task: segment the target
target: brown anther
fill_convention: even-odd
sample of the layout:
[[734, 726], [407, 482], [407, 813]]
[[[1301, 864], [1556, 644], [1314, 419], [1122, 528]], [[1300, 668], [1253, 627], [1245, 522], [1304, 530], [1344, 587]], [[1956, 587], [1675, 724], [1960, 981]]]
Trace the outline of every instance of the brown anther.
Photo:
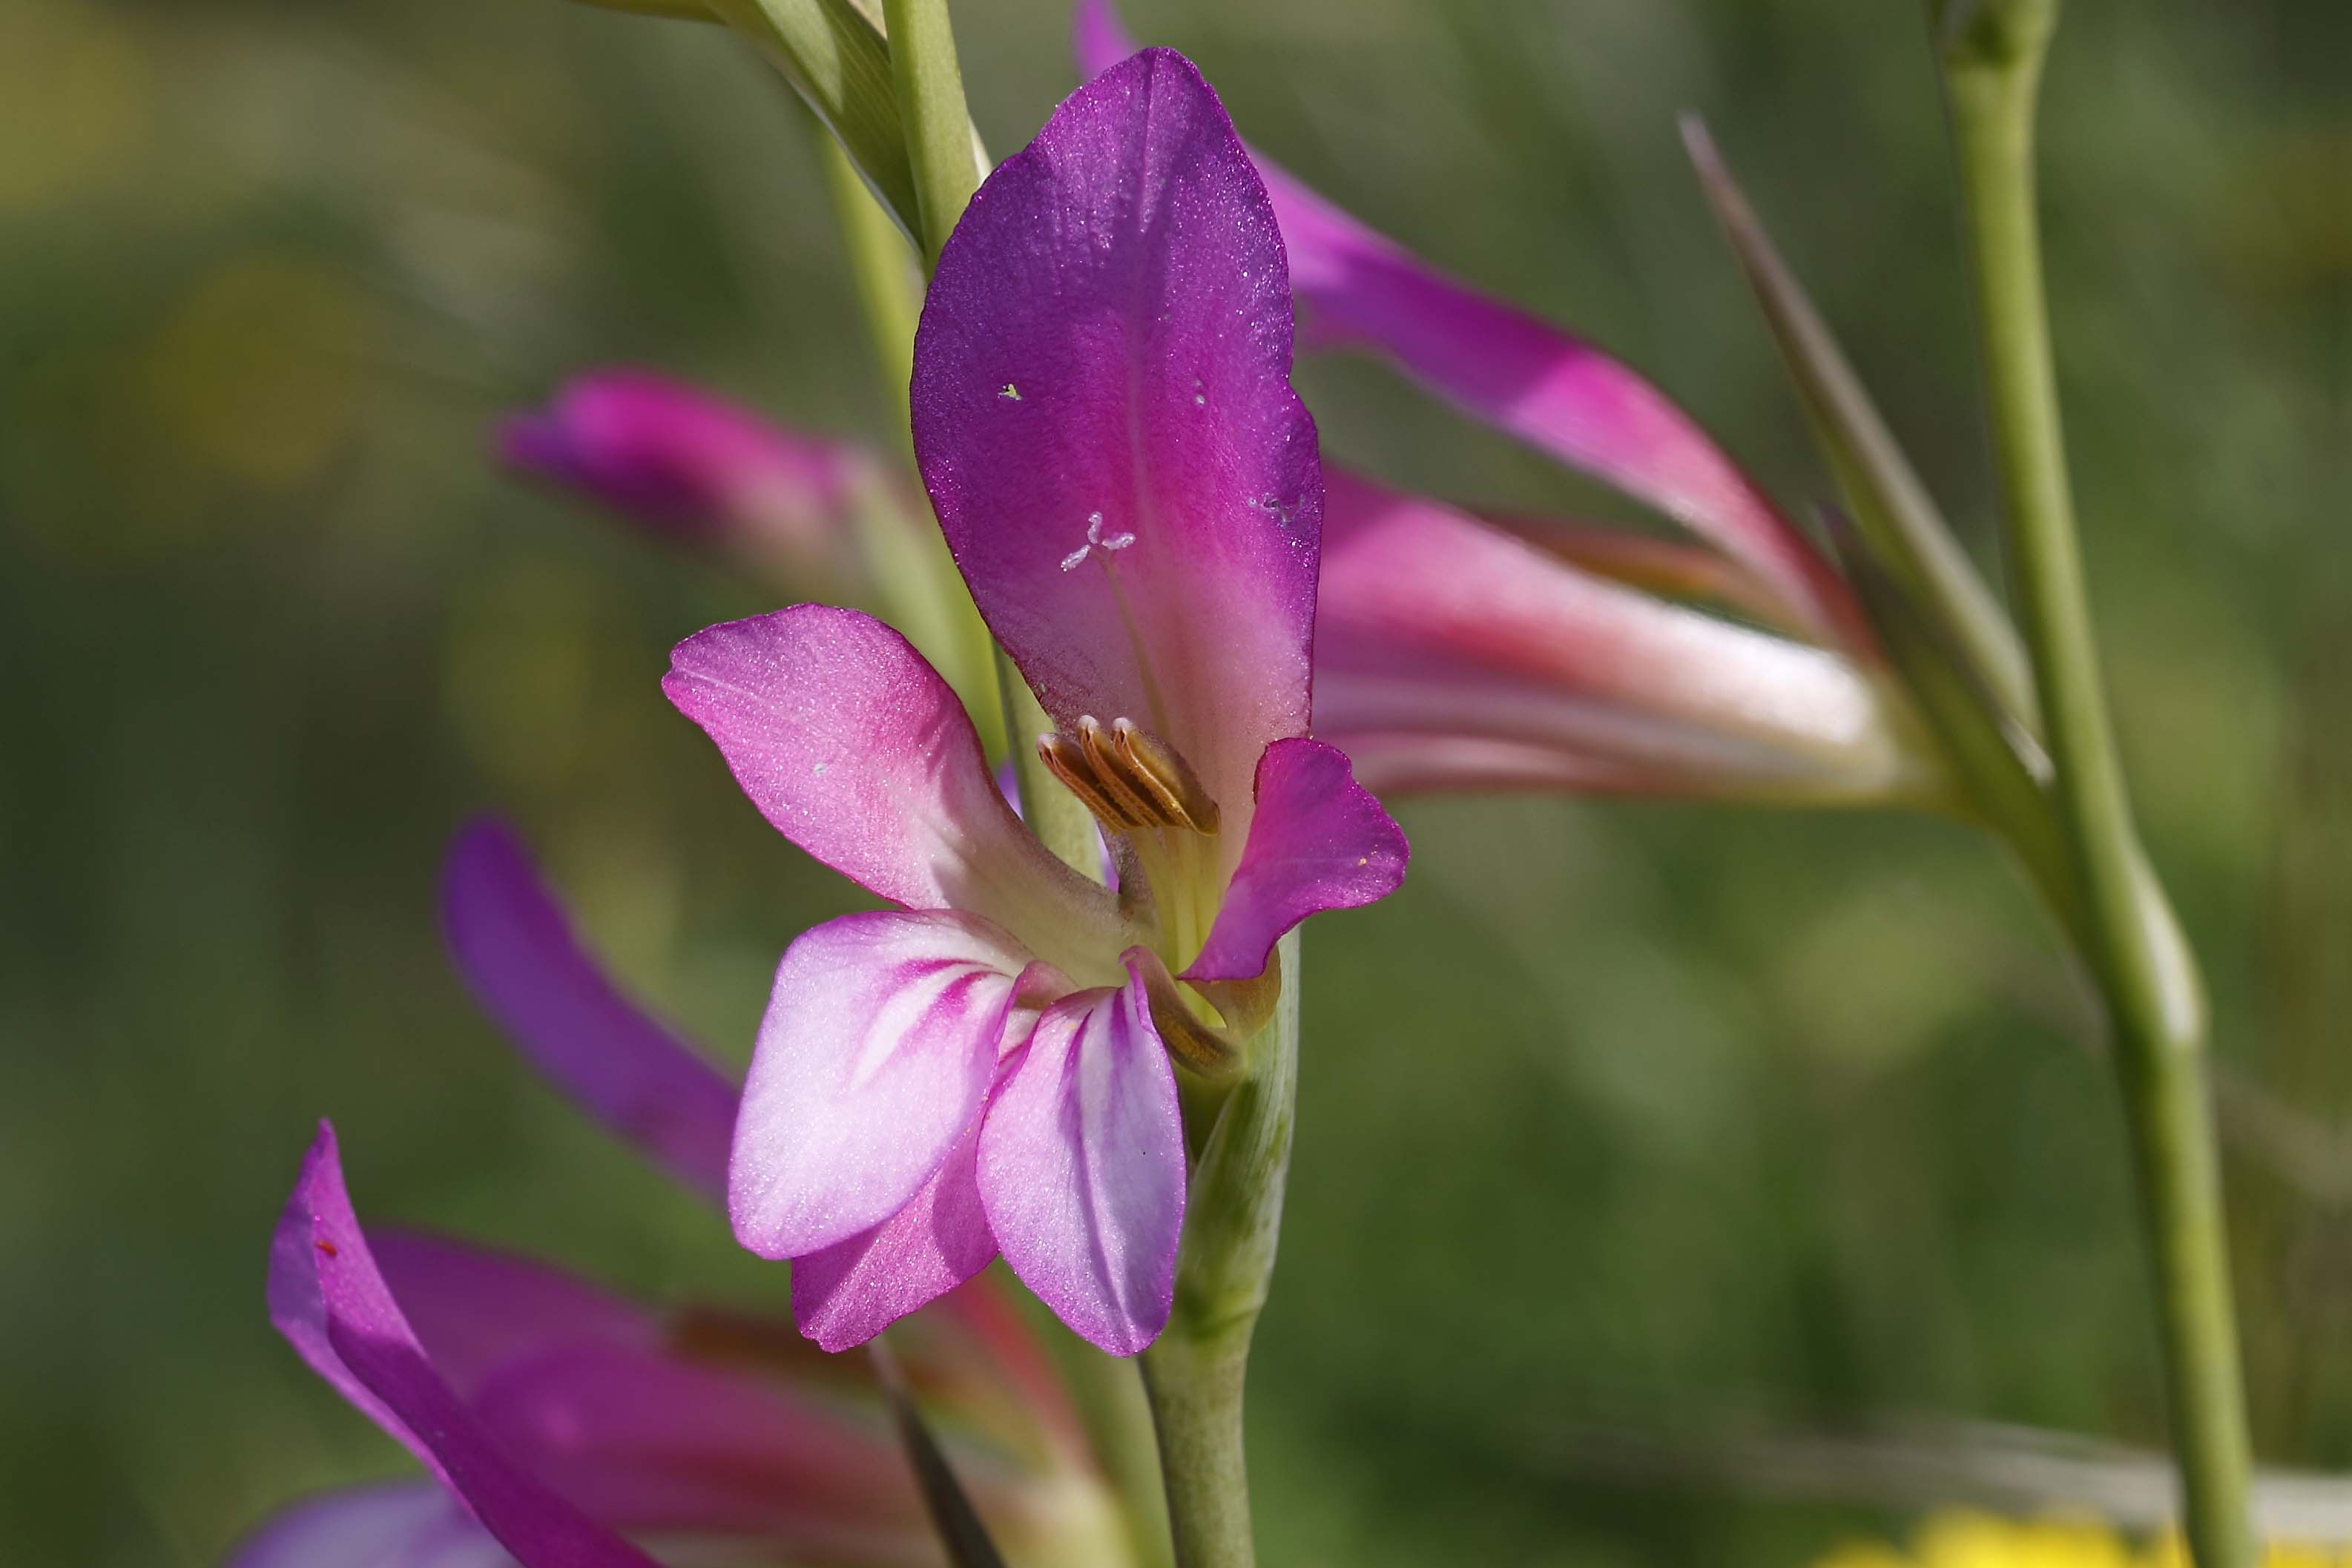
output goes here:
[[1042, 735], [1037, 742], [1038, 755], [1047, 767], [1101, 823], [1115, 830], [1127, 831], [1145, 826], [1141, 820], [1129, 817], [1104, 791], [1082, 746], [1057, 734]]
[[1182, 755], [1149, 735], [1125, 718], [1115, 720], [1111, 732], [1114, 750], [1129, 774], [1150, 793], [1163, 813], [1175, 824], [1209, 836], [1219, 832], [1221, 810]]
[[1122, 717], [1107, 728], [1088, 714], [1078, 719], [1076, 740], [1058, 734], [1043, 735], [1037, 743], [1041, 760], [1105, 826], [1123, 833], [1143, 828], [1178, 828], [1211, 836], [1218, 831], [1222, 813], [1182, 756]]
[[1138, 786], [1109, 742], [1100, 722], [1090, 715], [1081, 715], [1077, 724], [1080, 742], [1095, 776], [1104, 790], [1135, 823], [1154, 826], [1170, 826], [1168, 816], [1159, 807], [1151, 793]]

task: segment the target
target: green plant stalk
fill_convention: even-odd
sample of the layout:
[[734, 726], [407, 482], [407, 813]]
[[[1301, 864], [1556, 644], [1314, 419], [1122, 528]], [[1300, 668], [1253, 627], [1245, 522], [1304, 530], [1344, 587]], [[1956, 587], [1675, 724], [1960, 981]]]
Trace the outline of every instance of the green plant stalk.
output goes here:
[[2206, 1016], [2193, 961], [2137, 840], [2102, 688], [2063, 451], [2039, 249], [2032, 160], [2035, 102], [2056, 0], [1954, 0], [1938, 9], [1944, 75], [1966, 204], [1990, 423], [2022, 621], [2053, 767], [2052, 796], [2079, 893], [2083, 956], [2106, 1001], [2115, 1058], [2154, 1254], [2162, 1340], [2189, 1540], [2200, 1568], [2252, 1568], [2256, 1560], [2248, 1510], [2250, 1454], [2230, 1284], [2212, 1107], [2205, 1061]]
[[1248, 1046], [1245, 1075], [1225, 1098], [1192, 1172], [1170, 1323], [1141, 1358], [1159, 1438], [1179, 1568], [1251, 1568], [1255, 1562], [1244, 1447], [1243, 1401], [1247, 1352], [1273, 1274], [1294, 1129], [1299, 1004], [1299, 932], [1292, 931], [1276, 948], [1283, 989], [1275, 1015]]
[[[1192, 1176], [1171, 1322], [1143, 1362], [1178, 1568], [1249, 1568], [1253, 1556], [1242, 1442], [1242, 1390], [1249, 1339], [1270, 1271], [1288, 1154], [1295, 1079], [1297, 936], [1280, 949], [1286, 972], [1283, 1004], [1253, 1048], [1254, 1072], [1231, 1092]], [[971, 132], [945, 0], [884, 0], [894, 79], [912, 170], [925, 258], [932, 268], [978, 184], [982, 166]], [[1031, 689], [1000, 648], [997, 668], [1025, 821], [1055, 855], [1090, 877], [1098, 875], [1099, 839], [1091, 815], [1046, 769], [1032, 741], [1053, 727]], [[1139, 1522], [1138, 1544], [1150, 1552], [1155, 1532]]]
[[841, 142], [819, 125], [814, 141], [876, 360], [877, 377], [890, 400], [901, 452], [907, 452], [912, 353], [922, 299], [921, 275], [905, 237], [860, 174]]
[[928, 265], [935, 268], [941, 249], [977, 187], [982, 172], [975, 156], [957, 53], [945, 0], [883, 0], [892, 75], [914, 183], [920, 240]]

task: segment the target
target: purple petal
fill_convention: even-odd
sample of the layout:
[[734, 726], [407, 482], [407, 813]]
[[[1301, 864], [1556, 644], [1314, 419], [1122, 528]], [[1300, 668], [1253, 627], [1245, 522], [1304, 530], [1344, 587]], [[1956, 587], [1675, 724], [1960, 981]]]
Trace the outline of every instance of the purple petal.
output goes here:
[[738, 1240], [762, 1258], [798, 1258], [856, 1237], [903, 1209], [936, 1173], [978, 1116], [999, 1062], [1001, 1040], [1028, 953], [988, 922], [958, 913], [885, 911], [843, 917], [810, 931], [793, 943], [781, 963], [745, 1087], [730, 1170], [730, 1206]]
[[449, 1387], [428, 1360], [374, 1265], [344, 1188], [332, 1128], [322, 1122], [272, 1241], [268, 1296], [273, 1321], [311, 1366], [419, 1458], [525, 1568], [657, 1568], [643, 1552], [593, 1522], [520, 1467]]
[[432, 1363], [462, 1397], [503, 1364], [554, 1348], [602, 1343], [648, 1348], [663, 1343], [665, 1328], [657, 1317], [583, 1279], [545, 1264], [437, 1235], [395, 1227], [377, 1227], [369, 1243], [377, 1266]]
[[1112, 897], [1056, 860], [1020, 823], [995, 786], [969, 719], [949, 686], [897, 632], [862, 613], [817, 605], [800, 605], [705, 629], [677, 646], [663, 689], [678, 710], [709, 731], [743, 789], [768, 821], [804, 850], [886, 899], [918, 909], [957, 909], [992, 919], [1064, 967], [1124, 946]]
[[1395, 890], [1404, 877], [1410, 849], [1403, 833], [1370, 792], [1355, 781], [1347, 755], [1328, 744], [1301, 738], [1277, 742], [1264, 754], [1255, 781], [1256, 811], [1243, 854], [1207, 942], [1183, 976], [1195, 981], [1248, 980], [1261, 974], [1279, 937], [1314, 913], [1370, 904]]
[[[619, 1528], [644, 1534], [760, 1538], [762, 1561], [896, 1561], [923, 1529], [919, 1501], [899, 1454], [883, 1429], [825, 1396], [803, 1394], [776, 1378], [723, 1363], [698, 1363], [667, 1352], [590, 1345], [520, 1363], [486, 1385], [477, 1399], [484, 1425], [556, 1489]], [[902, 1545], [902, 1552], [877, 1552], [884, 1542]]]
[[[1873, 647], [1865, 619], [1833, 568], [1692, 418], [1645, 377], [1587, 342], [1441, 273], [1333, 205], [1261, 156], [1256, 163], [1279, 220], [1296, 292], [1316, 346], [1353, 345], [1378, 351], [1447, 401], [1674, 517], [1743, 564], [1795, 622], [1817, 637], [1853, 649]], [[1074, 35], [1082, 72], [1105, 71], [1134, 48], [1107, 0], [1078, 0]]]
[[1114, 1356], [1137, 1353], [1156, 1338], [1169, 1316], [1185, 1194], [1184, 1152], [1173, 1072], [1152, 1023], [1142, 981], [1135, 976], [1123, 987], [1077, 993], [1047, 1007], [988, 1110], [979, 1143], [979, 1181], [989, 1221], [1010, 1267], [1073, 1331]]
[[[1357, 755], [1367, 777], [1394, 787], [1395, 736], [1415, 732], [1554, 750], [1605, 788], [1617, 779], [1682, 779], [1684, 790], [1827, 798], [1886, 798], [1914, 769], [1872, 684], [1838, 655], [1748, 629], [1601, 579], [1521, 540], [1434, 501], [1391, 493], [1357, 478], [1335, 474], [1318, 638], [1317, 731]], [[1380, 735], [1381, 763], [1367, 762]]]
[[1214, 94], [1180, 55], [1154, 49], [1124, 63], [1065, 100], [1034, 142], [989, 177], [945, 248], [920, 321], [912, 391], [916, 453], [944, 531], [983, 616], [1058, 723], [1127, 716], [1181, 752], [1227, 813], [1244, 810], [1257, 754], [1274, 739], [1305, 732], [1321, 499], [1316, 430], [1290, 385], [1292, 310], [1283, 252], [1265, 192]]
[[465, 828], [453, 842], [443, 868], [443, 921], [456, 965], [485, 1010], [499, 1022], [535, 1066], [575, 1101], [688, 1185], [715, 1198], [722, 1194], [737, 1095], [720, 1073], [624, 995], [588, 955], [519, 839], [501, 824], [485, 818]]
[[515, 1560], [438, 1486], [429, 1482], [397, 1482], [341, 1489], [303, 1500], [262, 1526], [232, 1552], [224, 1568], [516, 1568]]
[[986, 1267], [999, 1252], [982, 1205], [976, 1165], [981, 1121], [976, 1117], [939, 1169], [903, 1207], [873, 1229], [794, 1260], [792, 1273], [793, 1307], [801, 1331], [826, 1352], [838, 1352], [866, 1342], [886, 1327], [946, 1294]]
[[663, 534], [771, 547], [807, 566], [834, 566], [845, 556], [850, 511], [875, 465], [858, 449], [787, 432], [749, 410], [682, 383], [645, 371], [615, 368], [582, 374], [561, 388], [545, 411], [511, 416], [499, 428], [499, 451], [510, 466], [580, 489]]

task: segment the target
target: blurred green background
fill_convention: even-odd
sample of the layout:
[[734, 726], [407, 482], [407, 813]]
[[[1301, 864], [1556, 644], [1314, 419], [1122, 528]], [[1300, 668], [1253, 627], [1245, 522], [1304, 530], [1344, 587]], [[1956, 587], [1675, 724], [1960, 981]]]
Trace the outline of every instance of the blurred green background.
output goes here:
[[[522, 826], [628, 979], [726, 1058], [740, 1060], [782, 943], [852, 896], [763, 826], [655, 687], [672, 640], [764, 605], [757, 592], [491, 471], [488, 424], [579, 367], [626, 359], [707, 380], [805, 426], [890, 439], [803, 121], [764, 68], [721, 32], [525, 0], [6, 0], [0, 7], [0, 1557], [20, 1563], [201, 1564], [289, 1497], [404, 1462], [275, 1340], [259, 1300], [266, 1237], [315, 1116], [335, 1117], [362, 1214], [446, 1225], [659, 1289], [782, 1300], [782, 1275], [734, 1255], [717, 1221], [577, 1121], [513, 1060], [445, 968], [432, 910], [438, 850], [466, 813], [494, 806]], [[1588, 1472], [1594, 1429], [1698, 1443], [1752, 1422], [1813, 1429], [1885, 1411], [2002, 1418], [2156, 1443], [2160, 1401], [2117, 1124], [2075, 987], [2038, 912], [1987, 844], [1929, 822], [1515, 799], [1412, 805], [1415, 870], [1402, 896], [1311, 935], [1303, 1117], [1282, 1269], [1255, 1362], [1252, 1436], [1266, 1557], [1281, 1564], [1796, 1563], [1887, 1515], [1600, 1483]], [[2147, 831], [2209, 966], [2231, 1083], [2231, 1194], [2259, 1441], [2271, 1462], [2352, 1465], [2352, 21], [2337, 0], [2076, 5], [2054, 55], [2046, 121], [2050, 269], [2090, 560]], [[1989, 507], [1942, 127], [1918, 5], [1808, 0], [1135, 1], [1137, 29], [1194, 54], [1252, 138], [1345, 205], [1447, 266], [1579, 328], [1654, 374], [1792, 503], [1825, 493], [1796, 407], [1680, 156], [1674, 114], [1702, 110], [1957, 521], [1984, 544]], [[1611, 503], [1363, 363], [1315, 362], [1302, 376], [1331, 453], [1396, 479], [1483, 500], [1604, 510]], [[976, 120], [1001, 154], [1073, 85], [1058, 0], [962, 0], [956, 11]]]

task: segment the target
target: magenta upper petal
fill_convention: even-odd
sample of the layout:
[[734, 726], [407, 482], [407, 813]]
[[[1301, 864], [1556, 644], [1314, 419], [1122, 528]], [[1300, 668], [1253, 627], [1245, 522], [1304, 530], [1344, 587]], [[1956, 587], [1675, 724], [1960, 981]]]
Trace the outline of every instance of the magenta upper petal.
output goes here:
[[1005, 1026], [1028, 954], [996, 927], [961, 913], [887, 911], [843, 917], [810, 931], [792, 944], [779, 968], [746, 1083], [730, 1168], [730, 1206], [738, 1240], [762, 1258], [798, 1258], [854, 1237], [898, 1212], [926, 1185], [974, 1122], [997, 1068]]
[[793, 1316], [803, 1332], [826, 1352], [839, 1352], [870, 1340], [884, 1328], [953, 1289], [986, 1267], [999, 1253], [981, 1201], [976, 1162], [982, 1121], [976, 1117], [935, 1173], [902, 1208], [873, 1228], [818, 1251], [794, 1258], [792, 1276]]
[[978, 193], [943, 252], [918, 332], [911, 402], [916, 455], [947, 537], [982, 615], [1057, 721], [1128, 717], [1181, 750], [1227, 813], [1244, 809], [1255, 758], [1273, 739], [1305, 732], [1321, 500], [1316, 428], [1291, 387], [1292, 308], [1282, 245], [1265, 191], [1215, 95], [1181, 55], [1152, 49], [1115, 68], [1064, 101], [1032, 144], [998, 168]]
[[471, 1510], [482, 1526], [527, 1568], [657, 1568], [642, 1552], [592, 1521], [520, 1467], [434, 1368], [375, 1267], [344, 1188], [332, 1129], [322, 1123], [272, 1240], [268, 1296], [273, 1321], [313, 1368], [420, 1458]]
[[224, 1568], [515, 1568], [515, 1559], [435, 1483], [412, 1481], [362, 1486], [330, 1492], [296, 1503], [260, 1528], [232, 1552]]
[[1154, 1026], [1140, 977], [1124, 986], [1074, 994], [1047, 1008], [990, 1105], [979, 1144], [979, 1181], [988, 1219], [1010, 1267], [1073, 1331], [1114, 1356], [1137, 1353], [1155, 1340], [1169, 1317], [1186, 1190], [1182, 1135], [1173, 1072]]
[[1209, 938], [1182, 978], [1206, 982], [1252, 979], [1263, 973], [1278, 938], [1315, 912], [1371, 904], [1396, 889], [1403, 879], [1409, 856], [1406, 836], [1374, 796], [1354, 779], [1347, 755], [1327, 743], [1301, 738], [1275, 742], [1262, 758], [1255, 783], [1256, 810], [1243, 853]]
[[709, 628], [678, 644], [663, 689], [677, 707], [710, 734], [740, 785], [767, 819], [802, 848], [886, 899], [918, 909], [958, 909], [995, 921], [1055, 963], [1083, 968], [1086, 952], [1118, 952], [1124, 944], [1111, 897], [1055, 859], [1021, 824], [994, 784], [969, 718], [948, 685], [898, 633], [863, 613], [818, 605], [797, 606]]
[[[1846, 647], [1872, 646], [1865, 620], [1832, 567], [1691, 417], [1646, 378], [1590, 343], [1444, 275], [1336, 207], [1262, 156], [1256, 163], [1278, 216], [1294, 288], [1316, 345], [1356, 345], [1381, 352], [1411, 375], [1467, 412], [1664, 511], [1742, 563], [1798, 626]], [[1105, 72], [1134, 48], [1108, 0], [1078, 0], [1073, 37], [1082, 72]]]
[[722, 1074], [622, 994], [584, 949], [518, 838], [501, 824], [486, 818], [468, 826], [452, 843], [443, 868], [442, 911], [453, 959], [478, 1001], [543, 1073], [588, 1111], [689, 1186], [714, 1197], [722, 1194], [737, 1094]]

